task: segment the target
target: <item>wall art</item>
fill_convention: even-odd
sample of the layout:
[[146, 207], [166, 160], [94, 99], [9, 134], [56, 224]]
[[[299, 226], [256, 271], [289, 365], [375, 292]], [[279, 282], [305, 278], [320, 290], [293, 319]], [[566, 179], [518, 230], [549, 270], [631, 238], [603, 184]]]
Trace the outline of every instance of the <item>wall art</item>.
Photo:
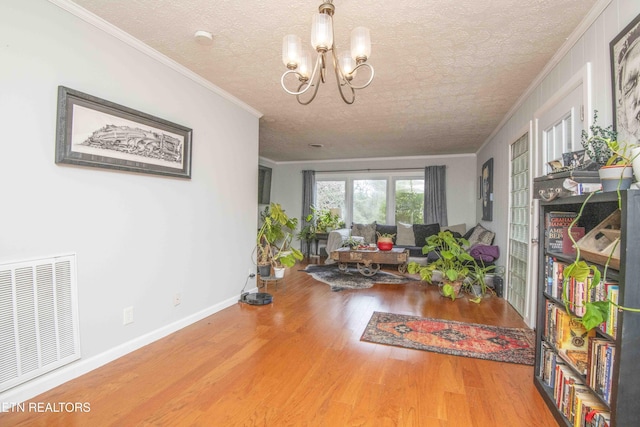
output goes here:
[[59, 85], [56, 140], [56, 163], [69, 164], [185, 178], [191, 178], [192, 130], [185, 127], [118, 104]]

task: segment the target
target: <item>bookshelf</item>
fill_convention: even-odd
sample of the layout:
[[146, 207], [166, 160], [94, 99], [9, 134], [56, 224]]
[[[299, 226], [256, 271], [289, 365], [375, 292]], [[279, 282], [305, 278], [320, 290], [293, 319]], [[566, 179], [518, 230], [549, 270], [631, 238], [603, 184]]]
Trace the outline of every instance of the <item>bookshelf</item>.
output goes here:
[[[619, 269], [609, 267], [599, 286], [587, 295], [588, 283], [569, 283], [563, 291], [557, 288], [563, 264], [567, 265], [574, 261], [575, 255], [547, 249], [548, 232], [545, 221], [551, 212], [579, 212], [587, 196], [573, 196], [540, 203], [540, 220], [538, 266], [538, 290], [536, 332], [536, 350], [534, 383], [557, 420], [563, 426], [584, 425], [577, 420], [592, 408], [600, 414], [595, 418], [608, 419], [610, 426], [636, 426], [640, 417], [640, 313], [617, 311], [605, 325], [589, 332], [579, 329], [581, 325], [566, 319], [582, 314], [581, 301], [604, 299], [608, 296], [617, 298], [619, 304], [628, 307], [640, 308], [640, 190], [621, 191], [620, 232], [606, 231], [602, 235], [613, 238], [620, 236], [620, 250]], [[605, 192], [593, 196], [585, 206], [578, 226], [583, 227], [587, 234], [609, 218], [618, 209], [618, 196], [616, 192]], [[562, 294], [565, 290], [570, 297], [569, 316], [562, 301]], [[604, 265], [592, 261], [588, 262], [599, 266], [600, 271], [604, 273]]]

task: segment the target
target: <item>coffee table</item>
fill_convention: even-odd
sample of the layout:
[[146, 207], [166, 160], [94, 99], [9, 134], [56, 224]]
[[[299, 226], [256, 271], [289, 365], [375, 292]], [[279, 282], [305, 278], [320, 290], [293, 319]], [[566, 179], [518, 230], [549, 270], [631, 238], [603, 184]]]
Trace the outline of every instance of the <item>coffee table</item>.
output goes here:
[[389, 251], [373, 250], [354, 250], [345, 247], [332, 251], [330, 255], [331, 259], [337, 261], [340, 271], [346, 271], [349, 263], [356, 263], [358, 271], [365, 276], [370, 277], [376, 274], [380, 269], [380, 264], [398, 265], [398, 271], [405, 274], [409, 255], [409, 250], [402, 248], [393, 248]]

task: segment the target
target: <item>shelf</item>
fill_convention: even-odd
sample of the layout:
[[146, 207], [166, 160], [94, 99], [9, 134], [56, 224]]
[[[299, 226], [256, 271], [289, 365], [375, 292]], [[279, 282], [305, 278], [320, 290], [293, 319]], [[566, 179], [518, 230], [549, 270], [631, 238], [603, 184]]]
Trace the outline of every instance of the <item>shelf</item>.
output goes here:
[[[619, 242], [619, 264], [615, 268], [610, 264], [603, 279], [618, 282], [618, 302], [625, 307], [640, 307], [640, 238], [640, 190], [629, 190], [620, 192], [605, 192], [592, 195], [587, 203], [583, 205], [588, 196], [573, 196], [540, 203], [539, 222], [539, 242], [545, 242], [545, 215], [549, 212], [582, 212], [577, 226], [585, 228], [585, 235], [597, 236], [589, 249], [596, 253], [595, 259], [580, 247], [581, 258], [594, 265], [603, 273], [611, 242]], [[594, 388], [603, 388], [603, 378], [607, 378], [605, 394], [609, 397], [610, 403], [587, 384], [581, 390], [592, 390], [586, 394], [575, 392], [584, 401], [589, 401], [610, 412], [610, 427], [636, 425], [640, 408], [640, 362], [640, 313], [623, 311], [617, 313], [618, 319], [616, 336], [612, 336], [596, 328], [589, 357], [587, 371]], [[576, 256], [540, 250], [538, 254], [538, 289], [536, 361], [534, 383], [559, 424], [565, 426], [573, 425], [556, 405], [553, 386], [547, 386], [539, 375], [544, 375], [547, 382], [556, 383], [565, 390], [577, 391], [563, 379], [574, 379], [577, 383], [586, 382], [586, 377], [563, 358], [562, 350], [555, 347], [555, 336], [563, 337], [560, 342], [566, 343], [567, 335], [560, 335], [561, 330], [567, 331], [561, 315], [556, 313], [556, 307], [566, 312], [561, 295], [553, 297], [558, 291], [558, 283], [547, 279], [547, 274], [555, 274], [562, 278], [561, 268], [554, 265], [555, 261], [568, 265], [575, 261]], [[582, 295], [580, 286], [572, 287], [577, 297]], [[549, 333], [549, 342], [542, 337], [543, 333]], [[573, 298], [579, 304], [583, 297]], [[550, 368], [556, 377], [549, 374]], [[557, 319], [557, 325], [550, 323]], [[555, 368], [559, 363], [562, 368]]]

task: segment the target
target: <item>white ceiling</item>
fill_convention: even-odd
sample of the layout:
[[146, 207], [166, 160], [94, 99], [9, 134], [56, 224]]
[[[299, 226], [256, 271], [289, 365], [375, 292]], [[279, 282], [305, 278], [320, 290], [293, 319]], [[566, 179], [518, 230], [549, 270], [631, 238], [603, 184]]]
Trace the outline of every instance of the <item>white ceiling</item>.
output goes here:
[[[291, 33], [299, 35], [305, 45], [310, 45], [311, 18], [322, 1], [312, 0], [267, 1], [262, 0], [74, 0], [74, 2], [193, 71], [262, 113], [260, 121], [260, 156], [276, 161], [409, 156], [441, 154], [473, 153], [483, 144], [523, 93], [598, 0], [415, 0], [381, 1], [335, 0], [334, 31], [338, 50], [349, 48], [349, 32], [356, 26], [369, 27], [372, 39], [372, 54], [368, 62], [375, 68], [375, 79], [369, 88], [357, 92], [354, 105], [342, 103], [332, 73], [310, 106], [301, 106], [279, 86], [281, 75], [286, 70], [281, 60], [282, 37]], [[214, 34], [214, 43], [206, 46], [196, 43], [193, 36], [197, 30], [206, 30]], [[324, 144], [323, 148], [310, 148], [313, 143]]]

